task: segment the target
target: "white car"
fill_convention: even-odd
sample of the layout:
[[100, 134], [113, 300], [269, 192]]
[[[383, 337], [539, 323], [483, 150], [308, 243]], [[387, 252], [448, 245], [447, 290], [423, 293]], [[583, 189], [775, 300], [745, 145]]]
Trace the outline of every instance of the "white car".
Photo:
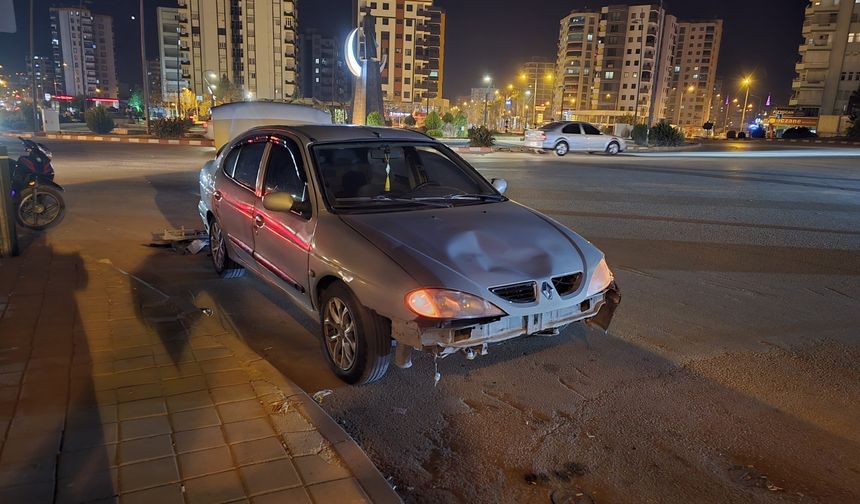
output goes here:
[[587, 122], [577, 122], [561, 121], [547, 124], [538, 129], [528, 130], [525, 135], [525, 146], [531, 148], [554, 151], [558, 156], [563, 156], [571, 151], [592, 152], [604, 152], [609, 155], [615, 155], [626, 150], [626, 141], [614, 135], [607, 135], [600, 132], [598, 128]]

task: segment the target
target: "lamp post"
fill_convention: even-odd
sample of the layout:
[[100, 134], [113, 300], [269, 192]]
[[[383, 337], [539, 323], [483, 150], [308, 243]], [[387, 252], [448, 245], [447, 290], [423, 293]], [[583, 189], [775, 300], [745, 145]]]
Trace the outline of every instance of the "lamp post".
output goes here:
[[144, 112], [144, 118], [147, 135], [150, 133], [149, 108], [149, 96], [148, 77], [146, 58], [145, 37], [144, 14], [144, 0], [140, 0], [139, 3], [140, 27], [140, 39], [142, 78], [143, 82], [144, 102], [143, 106]]
[[492, 82], [492, 76], [486, 75], [483, 80], [487, 85], [485, 92], [484, 101], [484, 106], [483, 123], [484, 127], [487, 127], [488, 115], [488, 97], [490, 89]]
[[741, 118], [741, 131], [743, 131], [745, 126], [745, 118], [748, 102], [750, 90], [750, 86], [752, 81], [751, 76], [747, 76], [742, 80], [742, 84], [746, 89], [745, 98]]

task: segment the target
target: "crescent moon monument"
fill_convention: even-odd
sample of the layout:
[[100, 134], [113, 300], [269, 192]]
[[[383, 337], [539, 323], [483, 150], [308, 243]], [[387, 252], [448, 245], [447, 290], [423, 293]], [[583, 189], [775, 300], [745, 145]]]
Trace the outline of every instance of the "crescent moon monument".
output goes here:
[[366, 14], [362, 22], [362, 26], [351, 31], [346, 41], [344, 54], [348, 69], [355, 77], [355, 83], [352, 116], [352, 123], [364, 125], [369, 114], [375, 111], [384, 117], [381, 80], [381, 65], [385, 64], [386, 57], [382, 57], [382, 63], [376, 58], [377, 48], [375, 37], [375, 19], [371, 14]]

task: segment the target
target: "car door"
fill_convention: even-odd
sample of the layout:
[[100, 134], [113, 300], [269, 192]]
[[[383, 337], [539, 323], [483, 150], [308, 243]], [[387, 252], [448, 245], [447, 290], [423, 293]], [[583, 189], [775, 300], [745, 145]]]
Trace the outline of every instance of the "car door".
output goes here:
[[256, 200], [260, 165], [268, 145], [263, 136], [248, 139], [235, 145], [227, 155], [215, 182], [215, 189], [213, 193], [213, 210], [227, 238], [227, 242], [231, 256], [240, 262], [247, 264], [251, 263], [254, 244], [253, 219]]
[[[254, 209], [254, 258], [265, 270], [272, 281], [288, 293], [310, 307], [308, 267], [309, 252], [316, 222], [311, 202], [306, 168], [298, 143], [287, 135], [272, 135], [269, 139], [269, 147], [262, 178], [261, 196]], [[275, 192], [285, 192], [290, 194], [294, 201], [293, 211], [277, 212], [266, 209], [262, 203], [267, 195]]]
[[607, 138], [594, 126], [588, 123], [582, 123], [585, 141], [588, 151], [603, 151], [606, 147], [605, 143]]
[[563, 135], [568, 144], [570, 150], [577, 151], [587, 150], [584, 136], [579, 123], [571, 123], [564, 126], [562, 130]]

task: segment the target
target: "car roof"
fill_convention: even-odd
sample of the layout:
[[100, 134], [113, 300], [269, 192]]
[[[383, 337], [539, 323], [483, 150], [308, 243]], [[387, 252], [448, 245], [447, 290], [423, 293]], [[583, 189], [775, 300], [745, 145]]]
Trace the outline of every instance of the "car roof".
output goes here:
[[410, 141], [436, 141], [430, 137], [422, 133], [412, 130], [396, 128], [354, 125], [327, 125], [310, 124], [306, 125], [270, 125], [253, 128], [241, 136], [245, 136], [258, 131], [268, 131], [277, 130], [295, 133], [308, 138], [311, 142], [336, 142], [359, 141], [391, 140]]

